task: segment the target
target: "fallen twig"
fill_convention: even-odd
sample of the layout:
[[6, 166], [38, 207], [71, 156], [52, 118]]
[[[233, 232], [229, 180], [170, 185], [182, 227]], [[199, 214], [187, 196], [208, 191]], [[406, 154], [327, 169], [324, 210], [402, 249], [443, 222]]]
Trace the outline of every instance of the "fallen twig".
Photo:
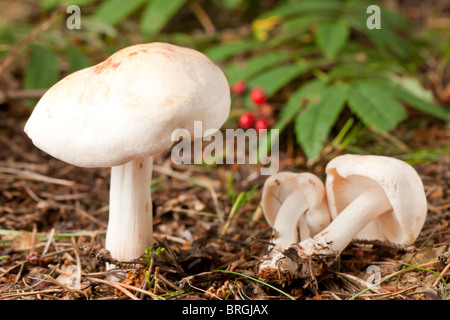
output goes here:
[[21, 170], [10, 168], [4, 167], [0, 167], [0, 172], [3, 173], [12, 174], [17, 176], [17, 178], [28, 180], [33, 180], [38, 181], [55, 184], [67, 186], [71, 187], [75, 185], [75, 181], [70, 181], [61, 179], [53, 178], [26, 170]]

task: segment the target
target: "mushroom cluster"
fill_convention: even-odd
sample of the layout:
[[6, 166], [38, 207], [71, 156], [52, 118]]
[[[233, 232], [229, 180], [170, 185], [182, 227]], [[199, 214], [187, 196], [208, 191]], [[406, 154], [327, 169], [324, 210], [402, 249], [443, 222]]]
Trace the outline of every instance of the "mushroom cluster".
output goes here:
[[150, 183], [153, 165], [153, 157], [168, 149], [172, 144], [171, 135], [174, 130], [186, 129], [193, 134], [195, 121], [202, 121], [202, 134], [213, 129], [219, 129], [228, 117], [230, 109], [230, 95], [228, 82], [223, 72], [203, 54], [195, 50], [164, 43], [137, 44], [120, 50], [99, 64], [70, 74], [50, 88], [38, 102], [25, 126], [25, 131], [35, 145], [52, 156], [73, 165], [85, 167], [111, 167], [111, 176], [108, 226], [105, 247], [117, 261], [128, 262], [140, 257], [153, 242], [152, 224], [152, 207]]
[[[259, 273], [261, 277], [271, 277], [281, 272], [296, 277], [309, 276], [311, 271], [306, 263], [300, 264], [291, 260], [282, 253], [288, 248], [294, 248], [299, 258], [306, 259], [317, 256], [338, 256], [352, 240], [378, 240], [399, 245], [409, 245], [413, 244], [424, 224], [427, 212], [427, 201], [422, 182], [417, 172], [407, 163], [394, 158], [374, 155], [352, 155], [348, 154], [337, 157], [329, 162], [326, 168], [325, 196], [322, 201], [327, 204], [327, 209], [321, 209], [322, 214], [329, 212], [330, 224], [324, 225], [327, 220], [323, 218], [319, 230], [317, 229], [307, 237], [296, 238], [294, 227], [298, 220], [300, 233], [310, 227], [306, 221], [298, 218], [311, 201], [317, 201], [317, 197], [313, 196], [307, 201], [298, 194], [295, 200], [283, 195], [279, 188], [290, 188], [289, 182], [285, 187], [281, 187], [283, 180], [271, 176], [265, 183], [262, 202], [268, 222], [275, 229], [273, 242], [275, 254], [270, 251], [260, 265]], [[270, 202], [274, 198], [284, 205], [278, 206], [264, 204]], [[272, 187], [274, 179], [279, 182], [277, 190]], [[272, 213], [274, 208], [279, 210], [276, 216]], [[292, 207], [290, 210], [283, 208], [289, 202], [286, 206]]]

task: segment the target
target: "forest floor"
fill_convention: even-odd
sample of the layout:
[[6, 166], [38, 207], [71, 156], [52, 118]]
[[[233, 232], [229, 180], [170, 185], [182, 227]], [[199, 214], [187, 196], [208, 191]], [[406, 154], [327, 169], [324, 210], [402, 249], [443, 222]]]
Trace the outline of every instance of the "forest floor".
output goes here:
[[[22, 130], [30, 111], [4, 104], [0, 108], [0, 300], [40, 299], [47, 300], [72, 299], [82, 300], [143, 299], [187, 300], [222, 299], [237, 300], [338, 299], [398, 299], [402, 300], [447, 299], [447, 286], [442, 280], [448, 280], [450, 261], [450, 154], [441, 154], [426, 162], [414, 164], [423, 181], [428, 201], [428, 214], [424, 227], [413, 246], [400, 248], [378, 243], [367, 245], [351, 243], [335, 263], [328, 267], [316, 279], [258, 281], [257, 268], [270, 243], [272, 231], [260, 211], [261, 188], [266, 178], [255, 165], [224, 165], [213, 168], [196, 165], [172, 165], [168, 153], [155, 158], [152, 188], [155, 246], [166, 249], [158, 254], [148, 252], [134, 265], [122, 265], [123, 274], [105, 270], [106, 261], [113, 262], [103, 248], [108, 219], [109, 182], [110, 172], [109, 168], [91, 169], [75, 167], [46, 155], [33, 145]], [[416, 147], [424, 146], [438, 150], [449, 141], [450, 129], [448, 125], [437, 123], [425, 128], [417, 128], [412, 131], [400, 128], [393, 134]], [[327, 157], [308, 169], [300, 153], [286, 154], [281, 151], [279, 171], [312, 171], [323, 179]], [[230, 196], [229, 175], [233, 174], [233, 191], [237, 193], [257, 187], [249, 202], [240, 207], [230, 224], [225, 224], [233, 204]], [[367, 291], [368, 267], [376, 265], [384, 282]]]

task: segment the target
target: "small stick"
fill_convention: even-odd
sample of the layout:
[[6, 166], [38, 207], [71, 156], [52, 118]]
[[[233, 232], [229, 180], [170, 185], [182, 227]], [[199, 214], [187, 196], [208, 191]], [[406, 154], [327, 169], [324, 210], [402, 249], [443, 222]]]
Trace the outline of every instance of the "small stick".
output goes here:
[[216, 30], [214, 25], [213, 23], [205, 11], [197, 1], [190, 1], [188, 5], [191, 10], [197, 18], [203, 27], [204, 29], [207, 34], [214, 34]]
[[95, 278], [91, 277], [87, 277], [87, 279], [92, 281], [109, 285], [114, 287], [123, 292], [128, 296], [134, 300], [141, 300], [126, 289], [129, 289], [138, 292], [146, 294], [155, 299], [160, 299], [159, 297], [155, 296], [152, 292], [144, 290], [140, 288], [126, 284], [118, 282]]
[[41, 257], [45, 256], [53, 240], [54, 234], [55, 234], [55, 230], [56, 229], [52, 228], [48, 236], [47, 237], [47, 241], [45, 246], [41, 254]]
[[77, 244], [76, 243], [75, 237], [71, 237], [71, 240], [73, 248], [75, 252], [76, 261], [77, 265], [75, 289], [80, 289], [81, 287], [81, 274], [82, 270], [81, 261], [79, 253]]
[[0, 104], [5, 102], [9, 100], [14, 100], [32, 98], [38, 98], [42, 97], [47, 90], [47, 89], [31, 89], [26, 90], [12, 90], [6, 91], [2, 93], [0, 91]]
[[259, 204], [253, 215], [252, 220], [254, 222], [256, 222], [262, 219], [263, 219], [264, 216], [263, 215], [262, 206], [260, 205]]
[[153, 292], [156, 296], [157, 293], [157, 288], [159, 281], [159, 267], [155, 267], [154, 279], [155, 279], [154, 285]]
[[75, 181], [70, 181], [61, 179], [53, 178], [40, 174], [32, 172], [25, 170], [19, 170], [11, 168], [0, 167], [0, 172], [5, 173], [14, 174], [18, 176], [18, 178], [21, 178], [27, 180], [33, 180], [38, 181], [55, 184], [61, 185], [68, 186], [70, 187], [75, 185]]
[[49, 275], [46, 275], [46, 280], [56, 285], [61, 287], [67, 291], [75, 298], [77, 298], [77, 294], [86, 296], [84, 295], [86, 294], [82, 291], [74, 288], [71, 288], [61, 283]]
[[168, 253], [169, 256], [176, 268], [179, 275], [183, 277], [187, 276], [186, 272], [184, 270], [179, 262], [177, 257], [173, 251], [170, 247], [170, 246], [164, 238], [162, 239], [155, 238], [159, 245], [165, 248]]
[[33, 225], [31, 240], [32, 240], [31, 248], [30, 252], [35, 252], [36, 245], [38, 241], [37, 232], [37, 227], [35, 223]]
[[[440, 274], [432, 285], [432, 287], [436, 287], [442, 279], [441, 279], [449, 269], [450, 267], [450, 263], [446, 265], [446, 266]], [[418, 300], [422, 299], [425, 295], [423, 294], [416, 299]]]
[[124, 288], [121, 283], [117, 282], [110, 281], [94, 278], [88, 277], [88, 279], [92, 281], [109, 285], [119, 290], [129, 297], [133, 300], [140, 300], [140, 299]]
[[1, 299], [5, 300], [9, 298], [14, 298], [20, 296], [24, 296], [35, 295], [51, 293], [57, 293], [61, 292], [62, 289], [49, 289], [45, 290], [28, 292], [17, 293], [6, 295], [0, 296], [0, 300]]
[[19, 55], [21, 50], [25, 47], [31, 42], [35, 40], [42, 32], [46, 30], [55, 22], [57, 17], [61, 14], [61, 10], [55, 10], [51, 16], [46, 20], [35, 28], [24, 38], [17, 42], [1, 60], [0, 63], [0, 75], [2, 75], [5, 71]]
[[[386, 298], [398, 295], [406, 292], [416, 288], [420, 286], [416, 285], [414, 286], [397, 291], [393, 292], [394, 293], [385, 294], [375, 298], [374, 300], [377, 300]], [[365, 296], [369, 296], [371, 295], [367, 295]], [[378, 295], [377, 293], [376, 295]]]
[[161, 274], [159, 274], [159, 279], [176, 291], [180, 290], [180, 288], [173, 283], [167, 279]]

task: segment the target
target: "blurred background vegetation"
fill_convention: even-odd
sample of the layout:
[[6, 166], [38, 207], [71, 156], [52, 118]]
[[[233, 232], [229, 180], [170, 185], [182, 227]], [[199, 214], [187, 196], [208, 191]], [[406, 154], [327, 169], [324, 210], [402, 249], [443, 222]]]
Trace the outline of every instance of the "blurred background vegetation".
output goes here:
[[[240, 95], [233, 94], [233, 104], [228, 126], [236, 126], [239, 116], [248, 111], [257, 111], [248, 94], [251, 88], [259, 87], [264, 90], [273, 112], [274, 122], [271, 127], [279, 129], [287, 151], [290, 146], [301, 150], [311, 163], [334, 151], [365, 153], [364, 145], [382, 136], [397, 152], [404, 152], [416, 159], [428, 159], [450, 150], [446, 147], [436, 150], [423, 145], [416, 147], [403, 137], [399, 138], [396, 130], [431, 126], [449, 122], [450, 86], [450, 2], [441, 0], [426, 1], [304, 0], [86, 0], [0, 0], [0, 104], [17, 94], [29, 98], [38, 98], [40, 94], [67, 74], [100, 62], [119, 49], [137, 43], [160, 41], [193, 48], [204, 53], [224, 70], [231, 86], [240, 81], [245, 81], [247, 91]], [[81, 7], [81, 29], [68, 30], [66, 23], [73, 12], [65, 12], [70, 4]], [[368, 29], [366, 23], [371, 15], [366, 9], [374, 3], [381, 8], [381, 29]], [[369, 151], [381, 154], [386, 152], [384, 144]], [[37, 99], [27, 99], [28, 107], [32, 109]]]

